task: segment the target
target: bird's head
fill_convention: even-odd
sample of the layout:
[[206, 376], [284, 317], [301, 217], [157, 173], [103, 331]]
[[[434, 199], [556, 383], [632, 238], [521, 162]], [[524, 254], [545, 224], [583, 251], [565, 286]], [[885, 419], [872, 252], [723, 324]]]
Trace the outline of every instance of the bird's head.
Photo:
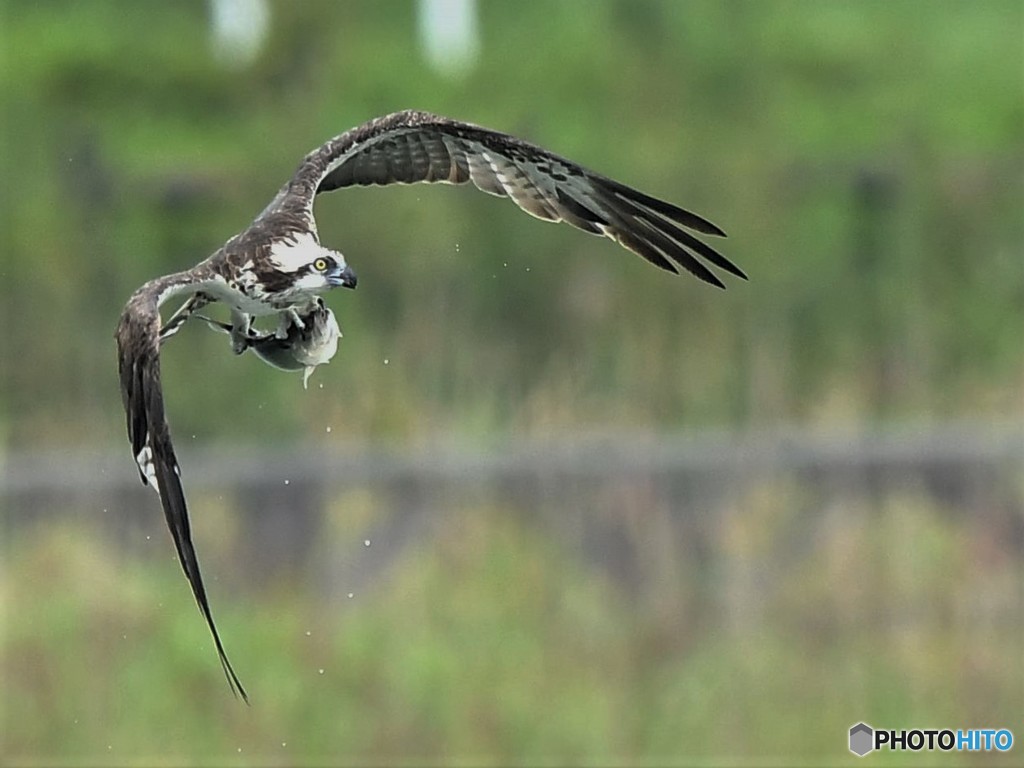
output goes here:
[[342, 254], [326, 249], [314, 258], [305, 266], [304, 273], [299, 278], [308, 290], [315, 291], [338, 287], [355, 288], [357, 284], [357, 275], [346, 263]]
[[354, 271], [348, 266], [344, 257], [340, 252], [323, 247], [311, 232], [300, 235], [283, 237], [271, 243], [266, 260], [257, 265], [267, 274], [261, 278], [266, 291], [273, 293], [288, 293], [295, 303], [301, 303], [298, 299], [309, 297], [335, 287], [355, 288], [357, 280]]

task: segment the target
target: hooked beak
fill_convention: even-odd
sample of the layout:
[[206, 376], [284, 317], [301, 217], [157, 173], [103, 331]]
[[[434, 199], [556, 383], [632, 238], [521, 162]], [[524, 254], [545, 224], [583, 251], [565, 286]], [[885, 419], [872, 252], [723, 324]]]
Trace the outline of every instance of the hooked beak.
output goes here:
[[336, 267], [326, 274], [326, 278], [330, 287], [344, 287], [354, 289], [357, 284], [357, 277], [354, 271], [348, 265], [344, 265], [340, 269]]

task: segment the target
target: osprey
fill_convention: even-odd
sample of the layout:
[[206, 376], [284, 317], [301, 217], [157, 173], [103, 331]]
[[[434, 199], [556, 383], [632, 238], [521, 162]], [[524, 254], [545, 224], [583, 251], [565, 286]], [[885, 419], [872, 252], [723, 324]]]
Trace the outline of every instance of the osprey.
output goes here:
[[[333, 357], [339, 332], [332, 312], [324, 306], [319, 295], [335, 287], [356, 288], [356, 276], [342, 253], [321, 245], [313, 212], [314, 198], [321, 193], [352, 186], [424, 183], [472, 184], [483, 192], [510, 199], [526, 212], [544, 221], [565, 222], [585, 232], [609, 238], [664, 270], [678, 274], [677, 265], [705, 282], [725, 288], [720, 279], [696, 257], [740, 278], [747, 277], [738, 267], [690, 232], [723, 237], [725, 232], [702, 217], [581, 167], [572, 161], [510, 135], [420, 111], [404, 111], [377, 118], [337, 136], [305, 156], [294, 175], [250, 225], [195, 267], [146, 282], [127, 300], [116, 333], [121, 393], [127, 416], [127, 431], [142, 482], [157, 491], [184, 572], [213, 638], [219, 658], [233, 692], [249, 700], [228, 659], [213, 620], [192, 541], [180, 472], [164, 411], [159, 355], [161, 346], [192, 316], [229, 332], [236, 355], [249, 349], [277, 368], [309, 370]], [[226, 303], [232, 317], [229, 326], [194, 313], [210, 302]], [[277, 329], [271, 333], [257, 333], [250, 323], [260, 315], [277, 319]], [[164, 323], [159, 310], [166, 301], [185, 296], [185, 304]]]

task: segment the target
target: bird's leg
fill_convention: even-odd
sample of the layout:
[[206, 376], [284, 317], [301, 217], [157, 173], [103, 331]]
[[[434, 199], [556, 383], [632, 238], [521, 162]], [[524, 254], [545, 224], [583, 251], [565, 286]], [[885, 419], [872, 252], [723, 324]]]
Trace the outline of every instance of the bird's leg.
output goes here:
[[251, 328], [252, 317], [248, 314], [232, 309], [231, 313], [232, 323], [230, 333], [232, 341], [232, 349], [235, 354], [242, 354], [249, 346], [252, 333]]
[[210, 298], [201, 293], [196, 293], [187, 299], [177, 311], [162, 325], [159, 336], [159, 340], [161, 344], [165, 342], [171, 337], [176, 334], [193, 313], [210, 303]]
[[287, 339], [292, 325], [302, 331], [306, 325], [299, 315], [295, 308], [289, 308], [282, 311], [279, 316], [279, 321], [275, 336], [279, 339]]
[[[221, 332], [228, 335], [232, 335], [233, 331], [233, 327], [231, 323], [226, 323], [204, 315], [196, 313], [192, 315], [192, 319], [203, 320], [213, 330]], [[274, 336], [270, 333], [260, 333], [250, 328], [246, 337], [246, 343], [250, 346], [256, 342], [264, 341]]]

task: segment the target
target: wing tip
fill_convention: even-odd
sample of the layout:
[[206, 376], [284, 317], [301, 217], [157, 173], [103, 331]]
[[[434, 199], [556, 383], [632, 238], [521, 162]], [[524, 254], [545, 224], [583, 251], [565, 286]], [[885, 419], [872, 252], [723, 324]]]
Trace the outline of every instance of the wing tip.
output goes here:
[[700, 274], [690, 271], [693, 275], [702, 281], [712, 286], [726, 291], [727, 287], [726, 284], [709, 270], [705, 274]]

